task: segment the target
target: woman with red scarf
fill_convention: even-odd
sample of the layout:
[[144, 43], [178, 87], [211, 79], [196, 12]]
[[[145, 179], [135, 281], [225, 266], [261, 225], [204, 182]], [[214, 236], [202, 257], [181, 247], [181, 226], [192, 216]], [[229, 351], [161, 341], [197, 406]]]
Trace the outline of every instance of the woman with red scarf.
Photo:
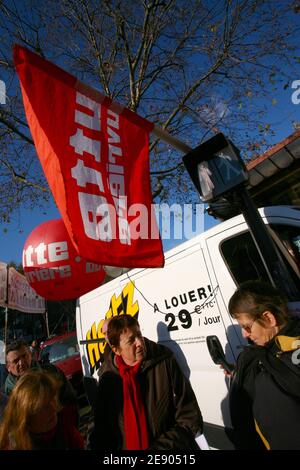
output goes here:
[[198, 433], [202, 433], [203, 421], [194, 393], [189, 382], [181, 371], [171, 351], [163, 345], [159, 345], [142, 336], [137, 320], [129, 315], [120, 315], [111, 319], [108, 326], [107, 335], [112, 351], [101, 367], [99, 374], [98, 394], [95, 407], [95, 426], [90, 440], [92, 449], [97, 450], [162, 450], [166, 449], [191, 450], [200, 449], [195, 442], [195, 438]]

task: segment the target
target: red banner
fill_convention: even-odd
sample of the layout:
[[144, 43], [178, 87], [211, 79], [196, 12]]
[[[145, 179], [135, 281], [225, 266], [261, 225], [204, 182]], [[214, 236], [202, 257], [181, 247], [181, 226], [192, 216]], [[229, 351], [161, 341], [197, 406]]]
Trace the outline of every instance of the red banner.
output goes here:
[[149, 133], [154, 125], [129, 110], [118, 105], [97, 91], [86, 86], [71, 75], [60, 68], [22, 47], [14, 46], [14, 61], [20, 81], [26, 115], [37, 152], [50, 187], [70, 237], [79, 255], [88, 260], [114, 266], [139, 267], [161, 267], [164, 263], [162, 247], [152, 205], [149, 164]]

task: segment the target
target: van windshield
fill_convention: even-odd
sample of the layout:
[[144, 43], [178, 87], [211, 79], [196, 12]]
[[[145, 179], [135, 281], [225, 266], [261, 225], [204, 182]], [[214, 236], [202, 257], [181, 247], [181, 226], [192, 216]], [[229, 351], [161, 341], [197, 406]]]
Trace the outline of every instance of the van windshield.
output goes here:
[[75, 336], [73, 336], [47, 346], [42, 350], [41, 357], [41, 362], [46, 363], [53, 363], [67, 359], [78, 354], [78, 349], [77, 340]]

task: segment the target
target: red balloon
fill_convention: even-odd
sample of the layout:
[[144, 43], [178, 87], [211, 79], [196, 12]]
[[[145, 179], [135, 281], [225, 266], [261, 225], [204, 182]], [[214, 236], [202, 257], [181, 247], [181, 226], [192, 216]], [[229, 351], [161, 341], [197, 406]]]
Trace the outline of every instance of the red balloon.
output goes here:
[[105, 277], [105, 272], [101, 265], [86, 261], [77, 254], [65, 227], [62, 219], [56, 219], [41, 224], [32, 231], [25, 243], [23, 253], [23, 265], [26, 278], [33, 289], [47, 300], [64, 300], [76, 298], [88, 292], [101, 285]]

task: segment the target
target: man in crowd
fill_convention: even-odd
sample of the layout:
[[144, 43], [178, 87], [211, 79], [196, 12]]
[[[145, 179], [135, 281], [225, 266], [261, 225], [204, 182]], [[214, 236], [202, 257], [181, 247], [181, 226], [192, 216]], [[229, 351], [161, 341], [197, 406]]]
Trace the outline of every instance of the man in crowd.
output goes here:
[[18, 379], [24, 374], [26, 370], [37, 364], [32, 361], [32, 354], [27, 344], [22, 340], [16, 340], [8, 345], [6, 349], [6, 366], [8, 371], [8, 375], [5, 382], [5, 394], [9, 395], [14, 387]]

